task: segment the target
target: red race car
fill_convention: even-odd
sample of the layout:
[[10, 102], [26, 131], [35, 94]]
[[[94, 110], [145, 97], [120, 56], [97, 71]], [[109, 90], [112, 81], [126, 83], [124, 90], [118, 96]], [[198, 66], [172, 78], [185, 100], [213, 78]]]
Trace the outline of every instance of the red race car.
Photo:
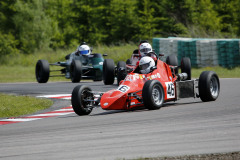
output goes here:
[[[107, 110], [128, 110], [137, 107], [141, 107], [145, 106], [146, 108], [151, 110], [158, 109], [166, 102], [172, 101], [176, 101], [182, 98], [188, 98], [190, 97], [199, 98], [203, 101], [214, 101], [217, 99], [220, 92], [220, 84], [219, 79], [216, 73], [212, 71], [203, 71], [198, 79], [191, 80], [191, 67], [190, 58], [184, 57], [181, 62], [181, 66], [182, 73], [177, 74], [175, 73], [177, 66], [173, 66], [166, 63], [158, 59], [155, 66], [151, 67], [151, 72], [147, 74], [141, 74], [139, 71], [140, 69], [138, 65], [131, 73], [128, 73], [124, 80], [121, 81], [119, 86], [115, 89], [105, 92], [106, 93], [92, 91], [90, 87], [81, 85], [77, 86], [73, 89], [71, 103], [72, 101], [72, 106], [76, 114], [81, 115], [86, 115], [90, 114], [93, 108], [100, 105], [102, 109]], [[173, 56], [169, 61], [174, 61], [175, 57]]]

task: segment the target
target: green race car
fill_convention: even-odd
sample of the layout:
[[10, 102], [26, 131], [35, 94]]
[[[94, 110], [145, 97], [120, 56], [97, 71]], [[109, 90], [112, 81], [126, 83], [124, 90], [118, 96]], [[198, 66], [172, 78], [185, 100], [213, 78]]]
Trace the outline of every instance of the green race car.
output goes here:
[[[49, 63], [47, 60], [38, 60], [36, 65], [35, 72], [36, 78], [39, 83], [45, 83], [48, 81], [49, 77], [64, 76], [68, 79], [72, 79], [70, 80], [74, 83], [80, 82], [82, 78], [83, 79], [90, 79], [94, 81], [102, 81], [103, 65], [104, 59], [101, 54], [97, 53], [91, 53], [91, 49], [85, 44], [87, 43], [84, 43], [80, 45], [76, 51], [70, 54], [65, 57], [66, 61], [64, 62]], [[50, 65], [59, 66], [63, 68], [59, 70], [50, 70]], [[52, 72], [60, 72], [60, 75], [51, 75]], [[103, 56], [107, 56], [105, 53]]]

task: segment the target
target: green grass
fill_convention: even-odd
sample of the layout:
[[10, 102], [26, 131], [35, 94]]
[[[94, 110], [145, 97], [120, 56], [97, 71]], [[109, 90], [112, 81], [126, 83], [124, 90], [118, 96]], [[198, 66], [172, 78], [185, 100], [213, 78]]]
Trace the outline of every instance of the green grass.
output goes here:
[[[35, 75], [35, 67], [37, 60], [41, 59], [45, 59], [52, 63], [60, 61], [65, 61], [65, 56], [73, 51], [77, 48], [71, 48], [73, 49], [63, 50], [65, 49], [53, 51], [51, 50], [47, 50], [28, 55], [24, 54], [10, 55], [3, 57], [0, 60], [0, 74], [0, 83], [15, 82], [36, 82]], [[124, 44], [126, 45], [112, 46], [108, 46], [102, 45], [93, 47], [93, 53], [97, 53], [108, 54], [107, 58], [114, 59], [116, 65], [118, 61], [125, 61], [130, 58], [133, 50], [137, 48], [137, 44]], [[198, 78], [201, 72], [205, 70], [210, 70], [214, 71], [218, 74], [220, 78], [240, 78], [240, 67], [230, 69], [219, 67], [208, 67], [204, 68], [192, 68], [192, 77]], [[48, 81], [70, 81], [62, 77], [51, 77]], [[51, 65], [51, 69], [58, 69], [59, 67], [53, 68]]]
[[26, 96], [18, 96], [12, 95], [0, 94], [0, 102], [1, 100], [0, 107], [0, 116], [1, 118], [6, 117], [10, 117], [24, 115], [30, 114], [36, 112], [36, 111], [45, 109], [51, 106], [53, 103], [51, 100], [47, 99], [40, 99], [32, 97]]
[[199, 77], [202, 71], [215, 71], [221, 79], [222, 78], [240, 78], [240, 67], [238, 67], [230, 69], [225, 68], [217, 66], [218, 67], [213, 67], [197, 68], [192, 68], [192, 77], [197, 78]]

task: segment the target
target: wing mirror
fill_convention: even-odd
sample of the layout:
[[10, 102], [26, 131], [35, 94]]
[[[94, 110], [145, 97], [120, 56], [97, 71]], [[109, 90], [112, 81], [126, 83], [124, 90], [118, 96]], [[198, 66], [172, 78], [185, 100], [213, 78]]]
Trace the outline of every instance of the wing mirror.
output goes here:
[[164, 56], [164, 53], [159, 53], [159, 56]]
[[158, 68], [155, 66], [151, 67], [150, 70], [151, 72], [155, 70], [156, 69]]
[[109, 55], [107, 54], [103, 54], [104, 57]]

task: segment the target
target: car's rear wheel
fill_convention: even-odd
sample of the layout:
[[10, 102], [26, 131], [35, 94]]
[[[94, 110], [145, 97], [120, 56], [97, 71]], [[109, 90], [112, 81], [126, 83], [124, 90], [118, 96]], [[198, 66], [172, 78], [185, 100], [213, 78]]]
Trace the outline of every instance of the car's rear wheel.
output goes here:
[[126, 69], [126, 63], [123, 61], [119, 61], [117, 65], [117, 82], [119, 86], [120, 81], [124, 80], [127, 74]]
[[35, 71], [35, 75], [38, 82], [39, 83], [46, 83], [48, 81], [49, 77], [50, 70], [49, 68], [49, 64], [47, 60], [38, 60], [38, 62], [36, 64]]
[[105, 85], [110, 85], [114, 83], [115, 73], [115, 68], [114, 61], [111, 59], [105, 59], [103, 65], [103, 80]]
[[204, 102], [210, 101], [214, 101], [218, 98], [220, 91], [220, 85], [219, 78], [215, 72], [211, 71], [205, 71], [203, 72], [202, 72], [199, 78], [199, 82], [198, 86], [200, 99]]
[[80, 82], [82, 74], [82, 63], [78, 60], [73, 60], [70, 66], [70, 73], [71, 81], [74, 83], [76, 83]]
[[[176, 55], [169, 55], [171, 56], [167, 56], [166, 61], [167, 64], [170, 65], [174, 66], [178, 66], [178, 60]], [[175, 74], [178, 74], [178, 68], [175, 68], [174, 72], [175, 70]]]
[[181, 61], [181, 72], [183, 73], [187, 73], [187, 76], [188, 74], [187, 80], [191, 80], [191, 63], [190, 58], [186, 57], [183, 57]]
[[160, 109], [164, 102], [164, 96], [165, 98], [164, 91], [162, 84], [159, 81], [155, 80], [150, 80], [146, 82], [143, 87], [142, 94], [143, 102], [145, 107], [151, 110]]
[[80, 85], [75, 87], [72, 93], [72, 96], [71, 101], [74, 112], [80, 116], [82, 115], [86, 115], [90, 114], [93, 108], [94, 103], [94, 99], [93, 94], [91, 88], [84, 86]]

